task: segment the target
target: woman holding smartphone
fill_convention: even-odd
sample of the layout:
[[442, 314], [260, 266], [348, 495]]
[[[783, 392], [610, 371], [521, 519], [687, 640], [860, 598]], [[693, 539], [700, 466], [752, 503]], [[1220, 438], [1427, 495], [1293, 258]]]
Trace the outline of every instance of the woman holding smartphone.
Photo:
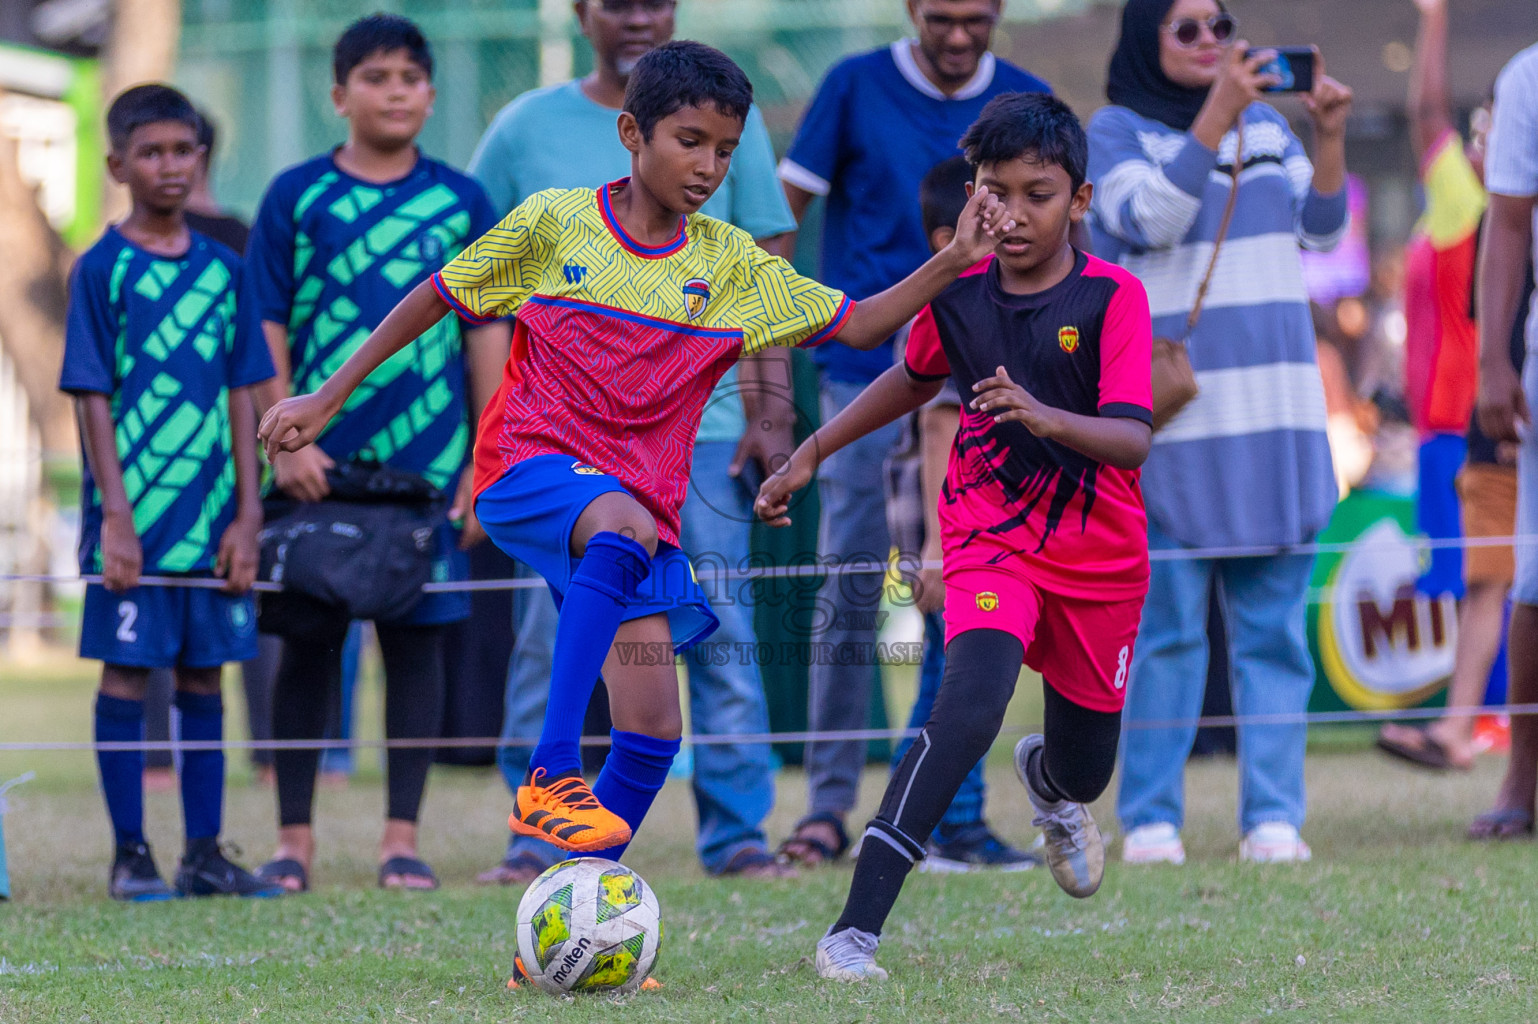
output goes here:
[[[1235, 548], [1308, 543], [1325, 525], [1338, 498], [1326, 437], [1326, 415], [1299, 249], [1329, 250], [1347, 227], [1344, 133], [1352, 92], [1326, 76], [1322, 58], [1315, 55], [1312, 91], [1301, 97], [1314, 122], [1314, 162], [1281, 114], [1261, 99], [1282, 82], [1263, 70], [1275, 51], [1249, 51], [1233, 17], [1215, 0], [1130, 0], [1123, 11], [1120, 41], [1110, 63], [1107, 106], [1091, 119], [1089, 176], [1096, 188], [1091, 216], [1096, 255], [1119, 263], [1143, 279], [1151, 299], [1154, 334], [1184, 342], [1200, 392], [1157, 433], [1142, 479], [1154, 559], [1152, 580], [1130, 674], [1118, 811], [1125, 834], [1124, 861], [1182, 863], [1183, 778], [1207, 679], [1209, 593], [1215, 585], [1227, 625], [1235, 713], [1241, 716], [1303, 713], [1315, 676], [1303, 625], [1312, 559], [1300, 555], [1183, 559], [1180, 548]], [[1240, 725], [1240, 857], [1252, 861], [1305, 861], [1303, 762], [1306, 727], [1301, 723]], [[1210, 283], [1197, 323], [1187, 338], [1187, 321], [1211, 264]], [[1140, 729], [1138, 722], [1189, 722], [1172, 728]], [[1214, 244], [1226, 219], [1228, 228], [1213, 262]]]

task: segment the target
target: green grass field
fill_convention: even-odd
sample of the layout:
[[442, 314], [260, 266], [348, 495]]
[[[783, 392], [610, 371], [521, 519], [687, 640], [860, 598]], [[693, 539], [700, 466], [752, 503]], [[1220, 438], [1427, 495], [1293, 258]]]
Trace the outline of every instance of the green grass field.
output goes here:
[[[518, 890], [477, 888], [469, 880], [500, 855], [508, 799], [491, 771], [435, 769], [425, 810], [423, 851], [446, 883], [436, 894], [382, 893], [371, 888], [383, 797], [372, 751], [349, 790], [322, 792], [317, 817], [321, 849], [310, 895], [274, 901], [201, 901], [120, 907], [105, 900], [107, 828], [86, 753], [0, 754], [0, 780], [32, 767], [40, 778], [16, 790], [4, 824], [16, 901], [0, 905], [0, 1022], [341, 1021], [955, 1021], [1529, 1021], [1537, 1019], [1538, 863], [1531, 843], [1477, 847], [1458, 838], [1468, 817], [1491, 793], [1501, 765], [1486, 758], [1472, 775], [1441, 779], [1387, 763], [1369, 750], [1366, 733], [1337, 731], [1316, 741], [1309, 763], [1313, 864], [1263, 869], [1236, 863], [1233, 765], [1200, 763], [1192, 768], [1187, 866], [1132, 870], [1113, 862], [1100, 894], [1082, 903], [1059, 893], [1048, 874], [913, 876], [889, 925], [880, 958], [893, 977], [882, 986], [842, 987], [818, 980], [809, 955], [842, 901], [850, 869], [838, 866], [779, 882], [722, 882], [705, 878], [692, 855], [693, 813], [686, 784], [671, 781], [627, 860], [658, 889], [667, 926], [657, 994], [558, 1001], [533, 990], [507, 991]], [[91, 683], [83, 666], [70, 662], [42, 669], [0, 668], [0, 741], [87, 737]], [[254, 864], [270, 850], [273, 811], [271, 793], [250, 787], [240, 755], [232, 757], [226, 833]], [[1003, 741], [991, 777], [991, 816], [1002, 833], [1022, 843], [1031, 839], [1026, 800], [1008, 770]], [[164, 872], [180, 850], [179, 810], [175, 794], [150, 794], [150, 830]], [[782, 836], [804, 804], [803, 776], [785, 772], [770, 834]], [[1025, 686], [1007, 728], [1011, 740], [1034, 711]], [[866, 780], [860, 815], [872, 813], [882, 780], [874, 770]]]

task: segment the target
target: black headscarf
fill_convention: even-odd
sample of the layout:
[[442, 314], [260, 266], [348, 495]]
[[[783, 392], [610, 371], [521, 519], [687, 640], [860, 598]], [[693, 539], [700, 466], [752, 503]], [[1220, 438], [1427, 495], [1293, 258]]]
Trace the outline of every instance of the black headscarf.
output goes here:
[[1181, 86], [1167, 77], [1160, 66], [1160, 26], [1175, 0], [1128, 0], [1122, 12], [1121, 33], [1110, 63], [1106, 93], [1110, 102], [1182, 131], [1188, 130], [1207, 98], [1209, 89]]

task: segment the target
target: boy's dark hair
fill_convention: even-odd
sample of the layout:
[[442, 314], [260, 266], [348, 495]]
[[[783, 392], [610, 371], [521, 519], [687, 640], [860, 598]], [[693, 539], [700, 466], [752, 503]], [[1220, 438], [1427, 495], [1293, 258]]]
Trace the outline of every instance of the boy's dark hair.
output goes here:
[[412, 62], [420, 65], [430, 80], [433, 74], [433, 60], [428, 42], [418, 26], [407, 18], [381, 12], [364, 17], [351, 24], [338, 39], [333, 50], [334, 81], [338, 85], [345, 85], [350, 72], [373, 55], [404, 49]]
[[217, 130], [211, 118], [203, 110], [196, 110], [198, 117], [198, 141], [204, 150], [204, 160], [208, 165], [212, 165], [217, 138]]
[[964, 156], [956, 155], [937, 164], [927, 172], [920, 184], [919, 199], [924, 230], [927, 238], [938, 228], [956, 225], [968, 199], [966, 185], [973, 181], [974, 175], [972, 168]]
[[753, 99], [752, 86], [744, 72], [724, 53], [701, 43], [685, 40], [676, 40], [659, 46], [645, 54], [636, 64], [629, 77], [623, 108], [635, 118], [644, 138], [649, 141], [658, 122], [686, 106], [714, 106], [724, 115], [745, 121]]
[[984, 164], [1001, 162], [1023, 157], [1042, 164], [1055, 164], [1066, 170], [1075, 191], [1085, 182], [1088, 150], [1085, 132], [1077, 117], [1065, 103], [1047, 93], [1010, 93], [1000, 95], [990, 100], [959, 142], [967, 160], [974, 170]]
[[161, 84], [147, 84], [130, 88], [119, 95], [109, 107], [106, 118], [107, 132], [113, 151], [121, 152], [127, 147], [134, 131], [147, 125], [163, 122], [175, 122], [185, 124], [198, 133], [201, 120], [194, 107], [184, 94], [172, 87]]

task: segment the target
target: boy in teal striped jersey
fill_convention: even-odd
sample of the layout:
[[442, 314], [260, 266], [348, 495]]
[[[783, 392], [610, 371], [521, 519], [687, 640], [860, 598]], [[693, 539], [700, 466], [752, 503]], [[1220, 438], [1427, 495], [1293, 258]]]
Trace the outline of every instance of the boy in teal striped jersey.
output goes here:
[[[359, 20], [343, 32], [334, 48], [332, 105], [349, 126], [345, 144], [279, 174], [262, 200], [248, 248], [252, 292], [278, 372], [277, 398], [314, 391], [351, 354], [404, 296], [496, 223], [496, 218], [479, 183], [421, 152], [416, 142], [435, 99], [431, 50], [417, 26], [401, 16], [377, 14]], [[327, 471], [347, 463], [384, 466], [420, 477], [452, 500], [436, 531], [432, 578], [440, 583], [469, 577], [465, 549], [484, 536], [474, 518], [468, 489], [469, 405], [477, 413], [495, 392], [509, 345], [508, 327], [496, 323], [466, 330], [452, 317], [441, 320], [357, 393], [310, 449], [278, 456], [273, 465], [276, 497], [305, 503], [322, 500], [329, 491]], [[431, 738], [440, 735], [444, 702], [443, 627], [469, 615], [468, 593], [427, 594], [404, 619], [376, 624], [385, 669], [387, 733], [393, 738]], [[339, 677], [346, 621], [324, 636], [287, 637], [274, 691], [274, 736], [279, 739], [320, 738]], [[389, 751], [387, 819], [381, 844], [379, 882], [388, 887], [433, 888], [437, 879], [416, 854], [416, 821], [433, 752], [422, 748]], [[306, 888], [313, 845], [311, 819], [317, 752], [283, 749], [275, 757], [280, 832], [277, 854], [259, 873], [295, 890]]]
[[[104, 662], [94, 721], [98, 743], [144, 740], [144, 690], [151, 668], [174, 668], [183, 741], [219, 741], [222, 737], [221, 668], [256, 654], [255, 619], [250, 590], [257, 569], [256, 536], [260, 522], [252, 387], [274, 373], [248, 305], [237, 300], [243, 269], [233, 251], [187, 228], [182, 214], [199, 157], [198, 116], [184, 95], [164, 85], [144, 85], [121, 94], [108, 110], [109, 171], [132, 195], [132, 210], [78, 261], [72, 276], [61, 388], [75, 397], [84, 449], [80, 570], [103, 578], [86, 589], [80, 654]], [[188, 749], [181, 757], [180, 778], [187, 845], [173, 891], [161, 880], [144, 837], [142, 793], [143, 751], [109, 749], [97, 753], [102, 785], [117, 844], [108, 890], [114, 899], [140, 901], [183, 895], [273, 895], [276, 891], [226, 859], [219, 850], [225, 761], [220, 750]], [[140, 574], [187, 577], [184, 586], [140, 586]], [[195, 585], [222, 576], [224, 587]]]

